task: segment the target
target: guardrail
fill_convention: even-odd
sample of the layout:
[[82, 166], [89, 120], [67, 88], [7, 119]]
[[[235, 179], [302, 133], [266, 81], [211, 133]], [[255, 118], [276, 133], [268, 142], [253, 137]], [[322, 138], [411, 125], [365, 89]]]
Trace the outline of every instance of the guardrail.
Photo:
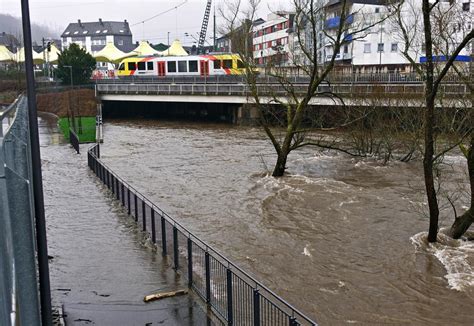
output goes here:
[[[142, 83], [136, 84], [96, 84], [96, 94], [117, 94], [140, 95], [179, 95], [234, 96], [251, 97], [252, 95], [248, 86], [244, 84], [146, 84]], [[332, 93], [344, 96], [346, 95], [363, 96], [369, 95], [374, 96], [400, 95], [417, 96], [422, 96], [425, 92], [425, 84], [340, 84], [325, 84], [318, 87], [318, 92], [326, 96], [328, 95], [323, 93]], [[258, 84], [254, 86], [260, 96], [279, 96], [284, 97], [288, 96], [288, 91], [284, 86], [275, 84]], [[464, 84], [441, 84], [438, 92], [447, 96], [455, 96], [464, 95], [470, 93], [469, 88]], [[307, 85], [303, 84], [294, 84], [293, 89], [294, 93], [303, 95], [307, 93]]]
[[226, 258], [221, 254], [196, 236], [154, 204], [129, 184], [121, 178], [100, 160], [100, 146], [96, 144], [88, 150], [88, 165], [105, 185], [111, 190], [115, 197], [126, 209], [143, 231], [149, 235], [153, 243], [161, 247], [163, 255], [172, 258], [174, 269], [186, 279], [189, 287], [195, 291], [221, 320], [229, 325], [265, 325], [278, 326], [317, 325], [317, 324]]
[[[203, 76], [134, 76], [129, 76], [95, 80], [95, 84], [121, 84], [125, 83], [170, 84], [231, 84], [244, 84], [247, 82], [245, 76], [241, 75], [225, 75]], [[360, 84], [375, 83], [408, 84], [419, 84], [423, 83], [423, 79], [419, 74], [413, 73], [386, 73], [372, 74], [368, 73], [358, 74], [346, 74], [334, 72], [326, 78], [325, 83], [356, 83]], [[278, 78], [268, 75], [259, 75], [256, 80], [256, 84], [279, 84]], [[308, 84], [309, 78], [305, 76], [288, 76], [284, 79], [294, 84]], [[456, 74], [448, 74], [443, 79], [443, 83], [463, 83], [462, 79]]]
[[80, 144], [79, 138], [74, 131], [70, 128], [69, 129], [69, 139], [71, 144], [76, 151], [78, 155], [79, 153], [80, 155], [80, 148], [79, 144]]
[[16, 102], [0, 113], [0, 325], [41, 325], [39, 302], [39, 295], [37, 275], [37, 263], [35, 249], [34, 214], [30, 144], [27, 101], [25, 97], [19, 97]]

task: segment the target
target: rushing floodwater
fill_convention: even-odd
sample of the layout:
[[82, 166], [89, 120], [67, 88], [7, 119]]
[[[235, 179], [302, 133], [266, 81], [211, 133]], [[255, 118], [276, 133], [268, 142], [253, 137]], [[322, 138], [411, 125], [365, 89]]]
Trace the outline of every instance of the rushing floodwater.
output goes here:
[[[428, 220], [420, 214], [424, 199], [420, 167], [415, 163], [406, 164], [394, 162], [385, 168], [367, 160], [355, 160], [339, 154], [323, 154], [311, 149], [290, 154], [288, 176], [278, 179], [268, 176], [266, 169], [273, 166], [273, 149], [259, 129], [203, 124], [165, 123], [157, 121], [106, 121], [102, 156], [107, 164], [158, 205], [297, 307], [324, 325], [352, 323], [377, 324], [471, 325], [474, 321], [474, 246], [470, 242], [449, 240], [442, 236], [440, 243], [430, 246], [425, 243]], [[451, 218], [442, 218], [442, 226], [449, 226]], [[451, 157], [455, 165], [463, 161], [459, 158]]]

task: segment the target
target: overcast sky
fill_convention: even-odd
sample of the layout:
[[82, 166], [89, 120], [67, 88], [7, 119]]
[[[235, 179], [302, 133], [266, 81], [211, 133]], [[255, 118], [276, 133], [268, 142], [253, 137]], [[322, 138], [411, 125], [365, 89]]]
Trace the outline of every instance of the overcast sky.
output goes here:
[[[58, 32], [58, 36], [63, 32], [69, 23], [76, 22], [80, 18], [83, 22], [96, 21], [100, 18], [104, 20], [119, 21], [127, 19], [130, 24], [135, 41], [146, 39], [153, 43], [162, 43], [166, 44], [169, 31], [171, 41], [176, 38], [180, 39], [183, 43], [191, 45], [194, 40], [191, 36], [185, 37], [186, 32], [198, 38], [206, 4], [206, 0], [102, 0], [29, 0], [31, 21], [37, 23], [45, 25]], [[21, 13], [20, 0], [0, 0], [0, 12], [20, 17]], [[266, 18], [269, 8], [281, 9], [289, 0], [265, 0], [259, 12], [260, 17]], [[211, 42], [213, 30], [212, 13], [208, 29], [208, 41]], [[216, 6], [222, 5], [226, 0], [212, 0]], [[160, 13], [164, 14], [144, 23], [140, 23]], [[219, 25], [219, 16], [217, 16], [217, 25]], [[180, 7], [173, 10], [176, 6]]]

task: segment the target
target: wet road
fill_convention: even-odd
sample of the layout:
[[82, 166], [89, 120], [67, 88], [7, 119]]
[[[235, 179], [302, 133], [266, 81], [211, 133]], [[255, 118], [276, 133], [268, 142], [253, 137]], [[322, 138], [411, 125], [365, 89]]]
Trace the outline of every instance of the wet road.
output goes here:
[[[156, 321], [165, 319], [165, 324], [175, 325], [200, 324], [206, 322], [205, 315], [193, 296], [176, 297], [159, 302], [144, 304], [143, 297], [148, 294], [186, 288], [177, 275], [162, 258], [160, 254], [146, 241], [130, 219], [105, 188], [87, 167], [86, 149], [91, 145], [81, 145], [81, 154], [77, 155], [69, 144], [65, 144], [55, 125], [56, 121], [50, 116], [44, 115], [40, 121], [40, 133], [49, 255], [54, 257], [50, 262], [51, 286], [53, 305], [58, 306], [65, 303], [66, 310], [77, 320], [77, 325], [88, 324], [86, 320], [92, 320], [99, 325], [119, 325], [120, 312], [139, 310], [136, 321]], [[135, 320], [129, 312], [127, 320]], [[159, 310], [164, 308], [164, 312], [159, 315]]]
[[[425, 241], [428, 219], [421, 214], [424, 207], [423, 187], [419, 163], [393, 163], [388, 166], [381, 166], [369, 160], [355, 160], [339, 154], [324, 154], [308, 149], [290, 154], [288, 176], [277, 180], [266, 173], [273, 165], [273, 149], [259, 129], [206, 124], [173, 123], [145, 120], [124, 121], [116, 120], [105, 123], [105, 143], [102, 149], [102, 158], [115, 171], [154, 202], [290, 302], [323, 325], [360, 324], [472, 325], [474, 321], [474, 245], [465, 241], [450, 241], [443, 237], [439, 244], [428, 246]], [[460, 157], [449, 157], [456, 169], [462, 169]], [[442, 213], [441, 226], [450, 226], [451, 218]]]

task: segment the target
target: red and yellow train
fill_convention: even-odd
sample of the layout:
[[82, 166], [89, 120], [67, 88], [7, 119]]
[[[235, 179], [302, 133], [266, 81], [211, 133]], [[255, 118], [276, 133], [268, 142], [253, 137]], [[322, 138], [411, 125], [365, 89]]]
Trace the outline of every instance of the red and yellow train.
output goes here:
[[239, 55], [235, 54], [210, 54], [206, 55], [175, 56], [161, 57], [152, 56], [144, 57], [130, 57], [122, 60], [118, 67], [116, 75], [120, 77], [129, 76], [202, 76], [227, 75], [240, 75], [245, 73], [245, 67]]

